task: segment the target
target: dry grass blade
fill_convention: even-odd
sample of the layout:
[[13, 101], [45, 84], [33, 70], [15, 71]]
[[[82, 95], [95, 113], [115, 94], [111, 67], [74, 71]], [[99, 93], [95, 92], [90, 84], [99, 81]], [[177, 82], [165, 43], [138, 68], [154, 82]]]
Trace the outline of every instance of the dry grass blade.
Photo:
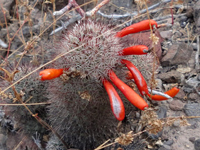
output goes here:
[[43, 105], [52, 104], [49, 102], [43, 102], [39, 103], [32, 103], [26, 104], [28, 103], [20, 104], [0, 104], [0, 106], [22, 106], [27, 105], [25, 106], [38, 105]]

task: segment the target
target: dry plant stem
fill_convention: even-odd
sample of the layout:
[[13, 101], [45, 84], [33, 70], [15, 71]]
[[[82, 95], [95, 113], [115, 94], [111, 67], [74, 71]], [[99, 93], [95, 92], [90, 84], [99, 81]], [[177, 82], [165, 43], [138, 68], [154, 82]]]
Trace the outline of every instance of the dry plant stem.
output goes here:
[[[151, 91], [152, 91], [152, 87], [154, 86], [152, 86], [155, 80], [155, 73], [154, 75], [156, 65], [156, 61], [160, 61], [156, 59], [158, 59], [155, 51], [155, 45], [153, 41], [153, 38], [152, 40], [153, 54], [154, 58], [153, 63], [152, 74], [150, 82], [151, 87]], [[150, 20], [150, 17], [148, 7], [146, 1], [145, 2], [145, 3], [147, 14], [148, 19]], [[152, 38], [153, 33], [153, 29], [150, 23], [149, 24], [150, 26], [151, 36]]]
[[199, 36], [197, 36], [197, 51], [195, 57], [195, 65], [196, 63], [195, 67], [198, 71], [199, 69], [199, 55], [200, 47], [199, 43], [200, 45], [199, 40]]
[[[122, 15], [115, 14], [107, 15], [103, 13], [99, 10], [97, 13], [98, 13], [102, 16], [106, 18], [118, 19], [128, 17], [133, 17], [139, 15], [137, 14], [142, 14], [147, 12], [147, 9], [144, 9], [140, 11], [139, 12], [135, 11], [131, 13], [127, 13]], [[160, 2], [149, 7], [148, 6], [148, 10], [151, 10], [159, 6], [161, 5], [159, 4], [165, 4], [171, 1], [172, 0], [164, 0]]]
[[[8, 29], [6, 15], [5, 17], [6, 12], [4, 10], [2, 4], [1, 7], [4, 15], [5, 25], [6, 23], [7, 35], [9, 43], [7, 53], [6, 60], [7, 60], [10, 48], [12, 41], [17, 34], [23, 26], [27, 21], [28, 18], [29, 20], [29, 17], [26, 17], [23, 23], [20, 27], [15, 33], [12, 38], [10, 38]], [[37, 5], [38, 0], [37, 1], [34, 5], [33, 8]], [[32, 9], [30, 12], [31, 14]]]
[[9, 46], [7, 44], [0, 39], [0, 46], [4, 48], [7, 48]]
[[27, 105], [25, 106], [32, 105], [44, 105], [51, 104], [51, 102], [43, 102], [39, 103], [32, 103], [26, 104], [28, 103], [22, 104], [0, 104], [0, 106], [22, 106]]
[[103, 1], [90, 11], [86, 12], [86, 15], [90, 17], [94, 15], [99, 9], [110, 1], [111, 0], [103, 0]]
[[[32, 41], [29, 43], [32, 44], [40, 37], [45, 33], [43, 32], [46, 32], [50, 27], [56, 23], [56, 21], [57, 21], [62, 17], [65, 15], [63, 14], [60, 16], [54, 21], [44, 30], [41, 32], [40, 33], [38, 36], [38, 38], [36, 38]], [[10, 55], [9, 54], [8, 59], [10, 57], [14, 54], [21, 48], [24, 46], [22, 45]], [[84, 5], [79, 6], [81, 7], [91, 3], [96, 0], [92, 0], [88, 2], [83, 4]], [[76, 8], [73, 9], [69, 11], [70, 12], [76, 9]], [[36, 5], [35, 3], [34, 7]]]
[[[160, 17], [159, 17], [152, 19], [156, 21], [156, 22], [164, 20], [172, 17], [171, 13], [170, 15], [168, 15]], [[173, 15], [173, 18], [177, 18], [182, 16], [186, 16], [186, 13], [182, 13], [184, 14]], [[159, 24], [159, 23], [158, 22], [158, 24]]]
[[[95, 149], [93, 150], [100, 150], [104, 148], [108, 147], [118, 142], [116, 142], [116, 141], [106, 145], [104, 145], [110, 141], [110, 139], [106, 141]], [[147, 131], [149, 130], [144, 130], [135, 134], [133, 134], [133, 138], [134, 137], [138, 136]]]
[[103, 146], [111, 140], [109, 139], [95, 149], [96, 150], [102, 149]]
[[21, 144], [22, 144], [24, 139], [26, 138], [24, 136], [23, 138], [19, 143], [13, 150], [17, 150]]
[[[60, 31], [64, 29], [66, 29], [66, 27], [75, 22], [79, 20], [82, 20], [80, 19], [84, 16], [80, 15], [77, 15], [73, 17], [66, 22], [65, 21], [64, 25], [61, 26], [63, 27], [60, 27], [51, 32], [50, 35], [56, 34], [55, 33]], [[85, 13], [87, 17], [90, 17], [94, 15], [99, 9], [110, 1], [111, 0], [105, 0], [103, 1], [98, 5], [90, 11], [89, 11]], [[54, 12], [53, 14], [56, 15], [62, 14], [66, 11], [68, 10], [66, 9], [69, 4], [68, 5], [64, 7], [64, 8], [59, 11]]]
[[69, 4], [60, 10], [58, 11], [56, 11], [52, 14], [55, 16], [64, 14], [64, 13], [74, 7], [77, 12], [83, 17], [85, 16], [85, 13], [77, 3], [75, 0], [69, 0], [68, 3]]
[[66, 22], [62, 24], [62, 27], [57, 28], [50, 33], [50, 35], [52, 35], [62, 30], [68, 28], [66, 27], [73, 23], [81, 19], [82, 18], [81, 15], [77, 14], [79, 15], [77, 15], [74, 17], [73, 17]]

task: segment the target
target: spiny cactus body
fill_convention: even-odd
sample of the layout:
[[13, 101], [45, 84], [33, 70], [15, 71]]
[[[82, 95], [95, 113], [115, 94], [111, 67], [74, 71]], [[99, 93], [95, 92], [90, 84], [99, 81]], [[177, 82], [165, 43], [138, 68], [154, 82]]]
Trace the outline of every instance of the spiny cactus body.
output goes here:
[[[107, 139], [115, 136], [118, 134], [116, 130], [117, 125], [117, 121], [114, 117], [111, 110], [107, 94], [101, 83], [101, 78], [109, 78], [108, 73], [110, 69], [114, 70], [118, 77], [127, 83], [125, 71], [127, 71], [120, 62], [122, 58], [124, 58], [135, 61], [136, 65], [142, 68], [146, 74], [145, 78], [149, 79], [152, 68], [153, 57], [148, 53], [148, 60], [145, 66], [145, 56], [123, 56], [119, 54], [119, 51], [128, 46], [128, 38], [120, 39], [116, 37], [116, 31], [112, 31], [107, 25], [96, 21], [86, 20], [78, 23], [72, 29], [68, 29], [56, 42], [54, 48], [51, 48], [50, 55], [57, 56], [64, 54], [66, 54], [48, 67], [51, 68], [66, 68], [66, 70], [61, 77], [49, 81], [48, 92], [49, 93], [48, 97], [51, 103], [48, 107], [49, 111], [48, 115], [52, 126], [63, 138], [63, 139], [70, 147], [82, 149], [92, 149], [96, 147]], [[132, 106], [120, 92], [119, 93], [125, 106], [127, 113], [136, 109]]]
[[92, 79], [99, 80], [100, 77], [107, 76], [109, 70], [113, 68], [118, 64], [120, 64], [120, 59], [121, 61], [122, 56], [120, 56], [118, 52], [123, 48], [123, 43], [120, 42], [120, 39], [115, 36], [116, 32], [108, 28], [105, 24], [98, 22], [94, 22], [90, 20], [85, 20], [77, 24], [70, 30], [63, 34], [61, 39], [56, 45], [56, 49], [53, 50], [56, 51], [57, 55], [62, 54], [70, 52], [56, 61], [56, 66], [62, 68], [67, 68], [72, 67], [80, 71], [84, 74]]
[[[32, 136], [37, 132], [43, 134], [47, 131], [46, 130], [35, 118], [31, 116], [30, 112], [22, 105], [23, 106], [11, 106], [7, 105], [9, 106], [4, 106], [5, 115], [13, 122], [13, 130], [10, 136], [18, 135], [20, 137], [27, 136], [32, 143], [33, 141]], [[35, 103], [46, 102], [47, 100], [46, 93], [47, 83], [38, 81], [38, 72], [36, 72], [31, 75], [23, 80], [22, 80], [17, 84], [14, 86], [18, 94], [19, 92], [22, 102], [29, 104], [30, 103]], [[16, 82], [17, 81], [22, 77], [29, 73], [36, 68], [29, 65], [22, 64], [20, 63], [19, 67], [17, 67], [18, 73], [16, 73], [12, 82]], [[0, 99], [5, 103], [10, 104], [21, 104], [21, 102], [20, 101], [16, 99], [16, 95], [11, 87], [10, 89], [6, 91], [4, 96], [1, 95]], [[43, 119], [46, 117], [46, 110], [45, 105], [27, 105], [28, 109], [34, 114], [38, 114], [39, 117]], [[5, 80], [1, 80], [0, 85], [1, 90], [3, 90], [10, 85], [12, 84]], [[15, 68], [14, 61], [11, 65], [11, 63], [5, 66], [4, 69], [11, 73], [14, 69]], [[5, 79], [8, 76], [2, 70], [1, 73]], [[28, 142], [24, 142], [24, 147], [28, 146], [29, 148], [30, 144], [26, 145], [26, 143], [31, 143], [27, 141], [29, 140], [24, 140]], [[13, 147], [14, 149], [14, 145], [8, 147]]]

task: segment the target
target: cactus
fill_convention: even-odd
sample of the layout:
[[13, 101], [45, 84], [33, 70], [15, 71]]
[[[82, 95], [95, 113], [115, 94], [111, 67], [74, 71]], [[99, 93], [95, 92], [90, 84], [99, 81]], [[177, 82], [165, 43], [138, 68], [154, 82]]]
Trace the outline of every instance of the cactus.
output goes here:
[[[35, 145], [36, 144], [29, 144], [34, 141], [31, 138], [36, 132], [38, 132], [42, 134], [46, 133], [46, 129], [33, 117], [31, 115], [27, 109], [23, 106], [4, 106], [3, 111], [4, 109], [6, 117], [10, 119], [13, 124], [13, 126], [12, 133], [8, 136], [15, 136], [13, 137], [18, 136], [23, 138], [23, 136], [29, 137], [30, 139], [25, 141], [23, 145], [28, 147]], [[35, 103], [46, 102], [47, 100], [46, 93], [47, 83], [38, 81], [38, 72], [35, 72], [30, 76], [21, 81], [17, 84], [15, 86], [16, 91], [19, 93], [23, 102], [31, 103]], [[18, 73], [15, 74], [12, 82], [14, 82], [18, 80], [25, 75], [34, 69], [36, 67], [32, 67], [31, 64], [27, 65], [27, 64], [20, 63], [19, 67], [17, 67]], [[5, 92], [4, 95], [1, 95], [0, 100], [1, 100], [5, 103], [12, 104], [22, 104], [16, 98], [14, 92], [12, 88], [11, 88]], [[44, 119], [46, 116], [46, 110], [45, 105], [29, 105], [31, 106], [27, 106], [31, 111], [34, 114], [38, 113], [39, 117]], [[15, 66], [15, 62], [10, 62], [3, 68], [6, 70], [10, 73], [14, 71]], [[0, 83], [0, 87], [2, 91], [5, 88], [12, 84], [5, 80], [1, 80]], [[2, 71], [0, 71], [1, 75], [5, 78], [8, 76]], [[9, 147], [13, 147], [16, 145], [9, 145]]]

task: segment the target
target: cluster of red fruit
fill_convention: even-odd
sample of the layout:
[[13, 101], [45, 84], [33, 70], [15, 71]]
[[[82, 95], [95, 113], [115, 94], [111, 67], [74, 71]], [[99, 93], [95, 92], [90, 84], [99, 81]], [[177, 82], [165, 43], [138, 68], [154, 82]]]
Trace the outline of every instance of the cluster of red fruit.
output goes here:
[[[112, 111], [115, 117], [120, 121], [124, 119], [125, 115], [125, 111], [123, 103], [120, 97], [117, 92], [113, 86], [109, 81], [110, 80], [124, 95], [132, 104], [141, 110], [143, 110], [148, 107], [148, 105], [146, 101], [131, 88], [118, 78], [111, 68], [109, 71], [108, 75], [109, 79], [102, 77], [101, 80], [109, 96]], [[125, 65], [128, 68], [129, 72], [127, 79], [134, 79], [135, 82], [142, 96], [146, 96], [153, 100], [159, 100], [157, 101], [167, 100], [167, 98], [163, 96], [157, 95], [151, 95], [148, 91], [148, 90], [147, 84], [144, 78], [140, 72], [130, 61], [123, 59], [121, 59], [121, 63]], [[119, 38], [126, 36], [126, 35], [139, 32], [156, 28], [158, 28], [158, 24], [153, 20], [145, 20], [138, 23], [132, 25], [123, 29], [116, 34], [116, 37]], [[118, 54], [122, 56], [131, 55], [144, 55], [148, 53], [149, 51], [147, 46], [143, 45], [136, 45], [124, 49], [118, 52]], [[50, 80], [58, 77], [63, 74], [63, 69], [47, 69], [40, 72], [41, 81], [42, 80]], [[179, 92], [178, 88], [175, 87], [170, 90], [164, 93], [172, 97], [173, 97]]]

